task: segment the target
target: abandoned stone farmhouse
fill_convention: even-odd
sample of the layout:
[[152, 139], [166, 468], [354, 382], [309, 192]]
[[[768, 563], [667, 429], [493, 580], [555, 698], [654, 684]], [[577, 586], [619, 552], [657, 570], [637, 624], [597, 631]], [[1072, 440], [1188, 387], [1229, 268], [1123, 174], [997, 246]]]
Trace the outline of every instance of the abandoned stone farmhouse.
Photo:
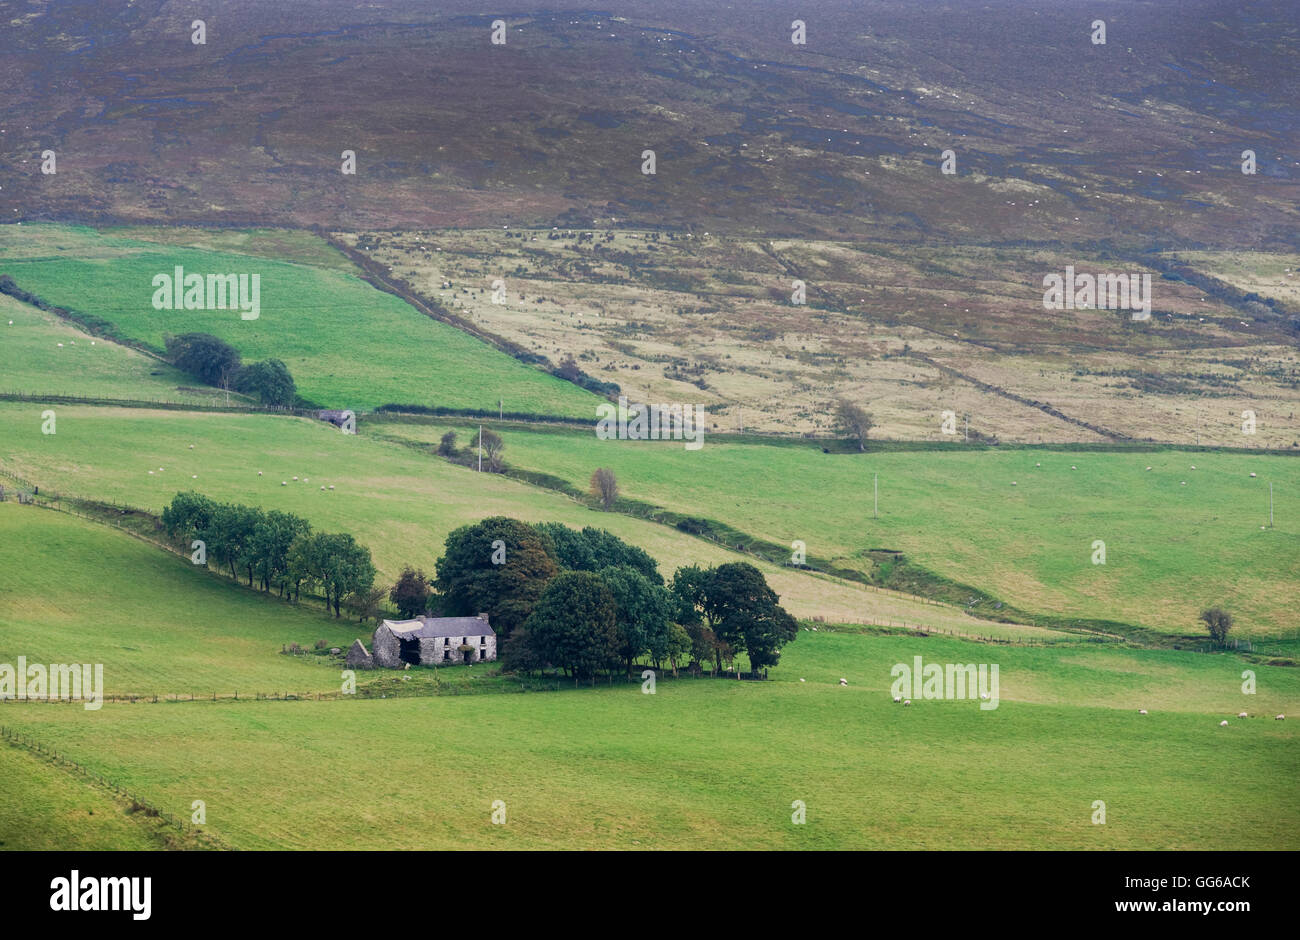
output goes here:
[[349, 650], [346, 660], [348, 668], [404, 668], [406, 664], [424, 666], [492, 661], [496, 659], [496, 636], [488, 621], [488, 615], [482, 613], [475, 617], [432, 618], [422, 616], [412, 620], [400, 621], [383, 620], [374, 632], [370, 651], [357, 639]]

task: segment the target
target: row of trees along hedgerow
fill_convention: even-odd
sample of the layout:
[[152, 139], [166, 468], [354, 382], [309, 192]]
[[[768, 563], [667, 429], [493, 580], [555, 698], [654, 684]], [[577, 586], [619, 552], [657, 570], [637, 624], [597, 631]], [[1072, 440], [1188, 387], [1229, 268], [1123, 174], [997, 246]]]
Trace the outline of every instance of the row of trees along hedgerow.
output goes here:
[[[714, 568], [682, 567], [666, 585], [653, 557], [606, 531], [588, 527], [578, 531], [557, 523], [528, 524], [508, 517], [492, 517], [450, 532], [432, 584], [439, 591], [428, 600], [447, 616], [467, 616], [486, 611], [503, 643], [504, 666], [527, 674], [555, 667], [577, 680], [620, 668], [629, 673], [637, 660], [647, 657], [656, 670], [667, 662], [675, 672], [683, 664], [720, 670], [745, 651], [754, 673], [778, 663], [781, 648], [797, 636], [797, 623], [783, 608], [758, 569], [747, 563], [728, 563]], [[404, 579], [419, 580], [415, 572], [404, 572]], [[403, 594], [419, 593], [410, 586]]]
[[356, 543], [350, 534], [313, 532], [308, 521], [287, 512], [217, 502], [196, 492], [179, 493], [162, 513], [162, 523], [169, 537], [183, 542], [186, 549], [194, 549], [193, 558], [229, 571], [232, 577], [246, 576], [250, 587], [256, 582], [263, 592], [277, 589], [282, 597], [289, 595], [296, 601], [303, 587], [319, 587], [338, 618], [341, 605], [346, 601], [351, 611], [364, 617], [372, 613], [384, 592], [374, 588], [376, 572], [368, 549]]

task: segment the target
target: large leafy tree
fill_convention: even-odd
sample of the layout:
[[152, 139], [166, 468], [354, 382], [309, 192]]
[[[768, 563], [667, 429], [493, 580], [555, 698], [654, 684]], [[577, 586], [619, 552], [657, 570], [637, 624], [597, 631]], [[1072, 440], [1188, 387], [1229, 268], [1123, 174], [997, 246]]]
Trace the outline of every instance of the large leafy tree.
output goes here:
[[549, 580], [558, 573], [559, 567], [550, 553], [551, 543], [533, 527], [518, 520], [498, 516], [456, 529], [447, 536], [444, 554], [436, 561], [437, 573], [434, 583], [441, 595], [444, 613], [454, 616], [468, 616], [481, 612], [487, 612], [498, 635], [507, 636], [528, 618]]
[[296, 385], [288, 369], [282, 361], [272, 358], [240, 368], [233, 378], [233, 386], [237, 391], [257, 395], [262, 404], [280, 407], [292, 406], [296, 399]]
[[711, 626], [719, 639], [728, 644], [737, 652], [743, 650], [748, 653], [752, 669], [756, 671], [763, 667], [778, 664], [781, 647], [797, 637], [797, 624], [793, 617], [777, 604], [779, 597], [767, 584], [761, 572], [748, 562], [736, 562], [721, 565], [713, 569], [708, 578], [703, 608]]
[[269, 590], [273, 586], [278, 587], [280, 595], [284, 595], [289, 575], [289, 553], [291, 545], [298, 536], [310, 532], [310, 525], [300, 517], [277, 510], [271, 510], [264, 513], [254, 526], [250, 541], [249, 549], [253, 559], [253, 566], [263, 590]]
[[590, 544], [583, 534], [558, 522], [543, 522], [533, 526], [551, 542], [551, 553], [561, 568], [568, 570], [596, 571], [598, 566]]
[[636, 569], [625, 566], [604, 568], [598, 575], [610, 590], [616, 602], [617, 650], [629, 674], [636, 658], [649, 650], [660, 661], [666, 656], [668, 647], [670, 606], [668, 592], [663, 586], [652, 582]]
[[207, 496], [193, 492], [184, 492], [176, 495], [168, 506], [164, 508], [161, 519], [165, 529], [169, 537], [182, 540], [187, 545], [193, 539], [207, 540], [218, 504]]
[[164, 339], [167, 356], [176, 367], [198, 378], [208, 385], [226, 387], [241, 367], [240, 353], [231, 345], [211, 334], [195, 332], [174, 336], [168, 336]]
[[550, 580], [525, 625], [532, 655], [559, 667], [576, 679], [593, 677], [599, 670], [612, 668], [618, 661], [617, 605], [613, 594], [597, 574], [576, 571], [560, 573]]
[[389, 599], [397, 608], [401, 617], [405, 619], [411, 619], [427, 610], [430, 593], [430, 584], [423, 570], [419, 570], [406, 566], [402, 571], [400, 576], [389, 592]]
[[849, 438], [859, 446], [860, 451], [865, 451], [865, 446], [870, 432], [874, 426], [873, 416], [863, 408], [844, 399], [839, 399], [835, 404], [834, 415], [836, 426]]
[[657, 562], [641, 548], [629, 544], [606, 530], [589, 527], [576, 531], [557, 522], [539, 523], [534, 527], [550, 540], [552, 554], [563, 569], [598, 572], [608, 567], [631, 567], [656, 584], [663, 584], [663, 579], [658, 570]]

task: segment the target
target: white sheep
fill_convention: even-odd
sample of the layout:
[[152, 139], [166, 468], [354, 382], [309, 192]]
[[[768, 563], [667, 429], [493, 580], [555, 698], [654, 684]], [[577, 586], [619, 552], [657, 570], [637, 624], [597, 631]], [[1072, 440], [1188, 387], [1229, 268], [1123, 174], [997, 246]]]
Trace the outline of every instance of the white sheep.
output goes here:
[[1151, 471], [1152, 470], [1152, 466], [1148, 466], [1144, 469], [1147, 471]]
[[1139, 709], [1139, 714], [1144, 716], [1148, 714], [1148, 711], [1145, 709]]
[[1012, 481], [1011, 484], [1012, 486], [1016, 486], [1017, 484], [1017, 482], [1016, 481]]
[[1185, 486], [1187, 485], [1186, 481], [1182, 481], [1181, 480], [1180, 485]]
[[983, 700], [988, 700], [990, 695], [986, 692], [980, 694], [980, 698]]
[[1077, 470], [1077, 466], [1073, 465], [1071, 466], [1071, 470]]
[[322, 485], [320, 488], [321, 491], [325, 491], [326, 489], [326, 487]]
[[802, 683], [802, 682], [806, 682], [806, 679], [801, 677], [799, 681]]
[[1191, 465], [1189, 469], [1194, 470], [1198, 469], [1194, 466], [1196, 465]]
[[1239, 713], [1237, 717], [1240, 718], [1247, 718], [1248, 716], [1247, 712], [1243, 712], [1245, 711]]
[[282, 481], [281, 485], [283, 486], [287, 486], [287, 481]]
[[299, 480], [299, 478], [298, 476], [294, 476], [293, 479], [295, 482]]
[[1251, 472], [1249, 476], [1252, 478], [1256, 478], [1257, 474], [1255, 472]]
[[1229, 723], [1225, 720], [1224, 720], [1220, 722], [1220, 727], [1227, 727]]
[[329, 485], [328, 488], [330, 490], [334, 490], [334, 485]]
[[842, 686], [847, 686], [847, 679], [845, 678], [841, 678], [838, 683]]
[[894, 696], [893, 698], [893, 702], [896, 703], [900, 703], [902, 700], [901, 696]]
[[1285, 719], [1285, 715], [1283, 714], [1278, 714], [1275, 718], [1275, 720], [1283, 720]]
[[194, 449], [195, 447], [195, 445], [191, 444], [190, 446], [189, 444], [189, 449]]
[[908, 700], [904, 700], [903, 705], [908, 706], [912, 704], [910, 699], [906, 699]]
[[192, 474], [192, 479], [197, 479], [197, 475], [195, 473], [193, 476]]

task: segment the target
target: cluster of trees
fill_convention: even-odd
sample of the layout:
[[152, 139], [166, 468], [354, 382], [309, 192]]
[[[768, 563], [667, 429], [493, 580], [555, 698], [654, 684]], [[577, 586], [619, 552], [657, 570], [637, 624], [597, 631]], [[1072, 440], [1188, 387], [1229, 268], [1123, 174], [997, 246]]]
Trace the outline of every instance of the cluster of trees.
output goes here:
[[477, 468], [481, 454], [482, 470], [499, 474], [504, 468], [503, 452], [505, 446], [502, 436], [489, 429], [483, 429], [464, 447], [459, 447], [456, 431], [448, 431], [442, 435], [437, 450], [438, 455], [465, 466]]
[[185, 549], [192, 549], [194, 540], [203, 543], [192, 558], [228, 571], [234, 577], [246, 576], [249, 585], [298, 600], [303, 587], [320, 589], [336, 617], [341, 616], [341, 604], [362, 617], [372, 616], [384, 592], [374, 588], [376, 572], [368, 549], [356, 543], [351, 534], [314, 532], [307, 521], [290, 513], [235, 504], [220, 503], [198, 493], [178, 493], [162, 514], [162, 523], [169, 537], [182, 542]]
[[600, 671], [631, 670], [635, 662], [646, 656], [656, 669], [668, 663], [675, 672], [684, 664], [720, 669], [740, 652], [747, 653], [754, 672], [778, 663], [781, 648], [798, 634], [795, 619], [783, 609], [758, 568], [743, 562], [708, 568], [682, 567], [666, 585], [652, 557], [608, 532], [590, 527], [578, 531], [558, 523], [529, 524], [506, 517], [492, 517], [450, 533], [433, 582], [443, 614], [456, 617], [486, 611], [504, 644], [505, 667], [528, 673], [556, 667], [575, 678], [592, 678]]
[[237, 349], [217, 337], [204, 333], [188, 333], [178, 336], [165, 336], [166, 356], [172, 364], [208, 385], [254, 395], [265, 405], [281, 407], [293, 406], [297, 398], [296, 385], [288, 369], [282, 361], [274, 358], [244, 365]]

